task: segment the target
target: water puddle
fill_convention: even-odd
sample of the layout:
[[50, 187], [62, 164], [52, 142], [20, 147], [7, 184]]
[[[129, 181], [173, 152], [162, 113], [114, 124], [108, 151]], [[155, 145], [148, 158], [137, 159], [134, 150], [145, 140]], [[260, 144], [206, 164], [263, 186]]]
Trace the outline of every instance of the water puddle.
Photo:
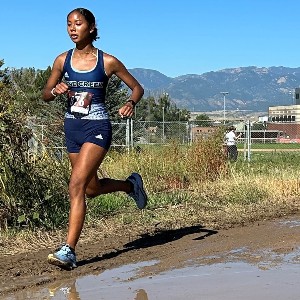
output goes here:
[[288, 226], [289, 228], [298, 227], [300, 226], [300, 221], [298, 220], [292, 220], [288, 221], [280, 222], [279, 224], [284, 226]]
[[[189, 267], [164, 272], [158, 275], [136, 278], [137, 273], [142, 274], [143, 268], [160, 263], [156, 261], [150, 261], [127, 265], [104, 272], [98, 275], [92, 275], [81, 277], [71, 281], [56, 282], [39, 289], [24, 291], [5, 298], [5, 300], [33, 299], [68, 300], [115, 300], [152, 300], [156, 299], [171, 300], [193, 299], [218, 300], [254, 299], [291, 300], [299, 299], [300, 291], [300, 249], [283, 257], [280, 264], [274, 265], [270, 264], [268, 268], [262, 268], [256, 265], [240, 261], [203, 265], [189, 263]], [[236, 249], [233, 253], [242, 253], [246, 249]]]

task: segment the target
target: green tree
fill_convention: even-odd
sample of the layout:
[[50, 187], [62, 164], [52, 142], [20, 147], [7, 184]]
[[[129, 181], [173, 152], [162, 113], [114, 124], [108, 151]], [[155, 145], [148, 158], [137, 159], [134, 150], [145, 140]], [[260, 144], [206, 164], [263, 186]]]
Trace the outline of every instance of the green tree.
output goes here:
[[36, 70], [33, 68], [9, 69], [9, 80], [15, 92], [14, 97], [15, 101], [15, 105], [18, 106], [18, 109], [27, 112], [28, 116], [34, 117], [38, 117], [43, 119], [50, 120], [61, 118], [63, 111], [65, 107], [65, 101], [64, 97], [59, 97], [54, 101], [50, 105], [42, 100], [42, 91], [50, 75], [51, 69], [49, 66], [46, 70]]
[[212, 121], [209, 117], [209, 116], [204, 113], [202, 114], [200, 114], [196, 116], [195, 121], [195, 125], [197, 126], [204, 127], [208, 127], [212, 126]]
[[256, 122], [252, 124], [252, 130], [265, 130], [266, 128], [265, 129], [265, 124], [261, 122]]
[[137, 105], [135, 109], [135, 120], [146, 121], [153, 121], [157, 120], [155, 118], [156, 105], [157, 106], [155, 99], [153, 96], [149, 96], [146, 98], [142, 98]]
[[157, 100], [153, 96], [149, 96], [146, 98], [144, 98], [138, 103], [136, 111], [136, 119], [138, 120], [153, 121], [157, 121], [162, 122], [164, 118], [164, 122], [179, 121], [187, 121], [190, 116], [190, 112], [185, 109], [179, 109], [176, 104], [172, 101], [168, 93], [162, 93]]
[[4, 60], [2, 60], [4, 59], [0, 60], [0, 88], [3, 88], [6, 84], [6, 87], [9, 83], [9, 76], [8, 69], [6, 68], [3, 70], [1, 70], [1, 68], [4, 64]]
[[[136, 108], [136, 112], [135, 119], [139, 121], [146, 121], [144, 122], [138, 123], [138, 125], [134, 127], [134, 137], [141, 137], [148, 136], [148, 142], [161, 142], [165, 139], [177, 139], [184, 140], [186, 135], [186, 124], [182, 121], [187, 121], [190, 116], [190, 112], [185, 109], [179, 109], [176, 104], [172, 101], [168, 93], [163, 93], [157, 99], [152, 96], [148, 96], [146, 99], [144, 98], [139, 102]], [[149, 134], [150, 127], [156, 127], [155, 134]], [[177, 124], [173, 123], [177, 121]]]
[[120, 121], [120, 116], [118, 115], [118, 111], [121, 106], [129, 99], [128, 92], [128, 88], [124, 86], [124, 84], [117, 76], [113, 75], [110, 79], [107, 87], [106, 96], [106, 106], [110, 115], [111, 120], [114, 121]]

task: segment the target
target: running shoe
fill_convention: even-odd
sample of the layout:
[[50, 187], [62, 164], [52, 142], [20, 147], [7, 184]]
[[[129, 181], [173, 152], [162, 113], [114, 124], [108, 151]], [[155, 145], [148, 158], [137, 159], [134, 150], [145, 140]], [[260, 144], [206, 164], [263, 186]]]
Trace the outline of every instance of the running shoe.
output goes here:
[[68, 244], [64, 244], [53, 253], [49, 254], [48, 257], [48, 263], [55, 265], [59, 267], [70, 269], [76, 268], [77, 267], [76, 260], [76, 255], [74, 249], [71, 248]]
[[139, 209], [142, 209], [146, 207], [148, 198], [147, 197], [146, 193], [143, 187], [143, 181], [141, 176], [137, 173], [133, 173], [126, 179], [133, 184], [133, 191], [127, 194], [135, 200], [136, 204]]

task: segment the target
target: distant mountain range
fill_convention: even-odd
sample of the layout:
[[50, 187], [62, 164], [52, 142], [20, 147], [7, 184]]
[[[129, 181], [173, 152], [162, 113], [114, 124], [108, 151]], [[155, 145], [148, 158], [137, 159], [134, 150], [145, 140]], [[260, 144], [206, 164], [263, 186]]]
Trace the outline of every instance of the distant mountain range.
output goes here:
[[286, 105], [290, 105], [294, 103], [293, 97], [295, 88], [300, 86], [300, 68], [276, 67], [262, 67], [248, 66], [250, 67], [231, 68], [204, 73], [200, 75], [194, 74], [188, 74], [173, 78], [167, 76], [155, 70], [138, 68], [128, 70], [139, 80], [144, 87], [145, 91], [145, 96], [151, 95], [158, 96], [163, 93], [168, 93], [172, 101], [174, 101], [179, 108], [186, 108], [191, 111], [214, 111], [223, 109], [223, 96], [220, 92], [230, 92], [226, 97], [226, 110], [248, 110], [260, 112], [267, 112], [269, 106]]

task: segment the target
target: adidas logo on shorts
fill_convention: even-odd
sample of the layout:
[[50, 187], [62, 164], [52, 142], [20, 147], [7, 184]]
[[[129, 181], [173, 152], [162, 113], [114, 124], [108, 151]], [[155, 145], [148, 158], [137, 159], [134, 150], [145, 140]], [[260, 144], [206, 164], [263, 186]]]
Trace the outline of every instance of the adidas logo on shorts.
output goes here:
[[96, 136], [95, 137], [95, 138], [103, 140], [103, 138], [101, 134], [100, 134]]

